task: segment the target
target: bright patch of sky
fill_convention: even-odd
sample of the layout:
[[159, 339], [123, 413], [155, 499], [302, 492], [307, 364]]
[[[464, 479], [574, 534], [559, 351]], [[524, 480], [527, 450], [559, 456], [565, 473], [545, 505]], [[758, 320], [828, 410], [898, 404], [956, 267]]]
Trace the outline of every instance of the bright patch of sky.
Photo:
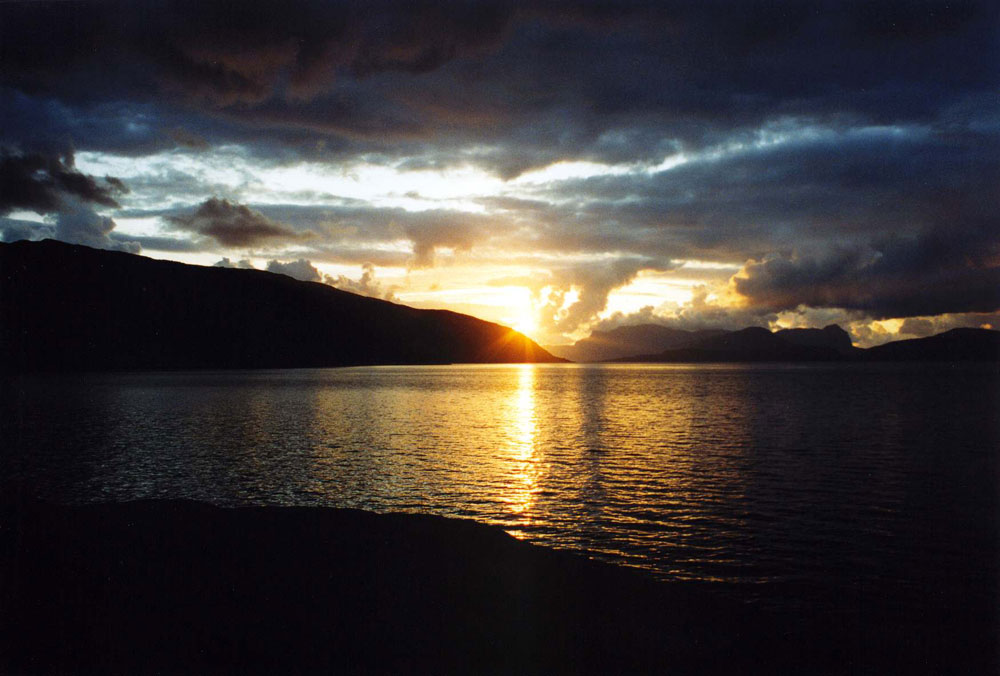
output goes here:
[[693, 287], [705, 281], [677, 278], [672, 273], [647, 270], [640, 272], [632, 282], [614, 290], [609, 294], [607, 309], [601, 316], [606, 317], [615, 313], [630, 314], [649, 306], [658, 307], [666, 303], [684, 304], [690, 300]]

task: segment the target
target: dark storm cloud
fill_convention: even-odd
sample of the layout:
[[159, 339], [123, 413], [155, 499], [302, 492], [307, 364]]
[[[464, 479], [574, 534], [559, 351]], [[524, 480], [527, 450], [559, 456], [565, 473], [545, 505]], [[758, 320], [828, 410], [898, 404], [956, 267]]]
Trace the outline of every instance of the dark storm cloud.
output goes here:
[[[847, 309], [878, 318], [915, 316], [951, 312], [989, 312], [1000, 308], [1000, 217], [994, 208], [1000, 201], [1000, 143], [996, 134], [973, 132], [939, 134], [927, 128], [877, 129], [817, 135], [791, 128], [801, 139], [697, 160], [651, 176], [632, 175], [568, 182], [558, 188], [558, 197], [570, 203], [575, 221], [600, 234], [602, 224], [614, 224], [618, 250], [726, 261], [755, 258], [733, 282], [735, 289], [763, 313], [806, 307]], [[547, 231], [550, 238], [570, 237], [557, 225]], [[552, 222], [566, 222], [569, 214]]]
[[31, 210], [41, 214], [60, 211], [68, 198], [109, 207], [118, 207], [115, 195], [127, 192], [125, 185], [117, 178], [108, 177], [102, 182], [75, 169], [73, 152], [51, 153], [20, 153], [0, 148], [0, 215], [15, 209]]
[[251, 104], [267, 99], [279, 89], [293, 98], [307, 98], [330, 87], [338, 75], [364, 76], [384, 71], [427, 72], [454, 58], [478, 54], [498, 45], [510, 21], [511, 11], [504, 3], [294, 2], [263, 0], [238, 5], [179, 0], [164, 2], [41, 3], [4, 3], [0, 44], [5, 77], [17, 87], [35, 91], [58, 91], [80, 99], [123, 94], [138, 97], [166, 91], [214, 105]]
[[861, 243], [877, 236], [912, 233], [938, 226], [981, 224], [984, 231], [1000, 228], [992, 206], [1000, 196], [1000, 135], [967, 132], [943, 137], [927, 129], [887, 128], [840, 132], [792, 127], [785, 131], [791, 138], [775, 145], [737, 150], [719, 157], [703, 157], [653, 175], [633, 174], [563, 182], [541, 195], [561, 202], [548, 237], [561, 237], [559, 224], [573, 218], [577, 229], [608, 233], [623, 250], [730, 261], [795, 248], [808, 248], [846, 240]]
[[140, 243], [111, 235], [117, 224], [112, 218], [98, 214], [93, 206], [118, 207], [115, 196], [127, 193], [128, 189], [122, 181], [110, 176], [100, 181], [75, 169], [73, 151], [21, 153], [0, 148], [0, 215], [16, 210], [27, 210], [53, 217], [55, 222], [37, 223], [3, 218], [2, 233], [4, 240], [55, 238], [62, 241], [100, 248], [138, 253], [141, 249]]
[[[191, 124], [209, 127], [208, 144], [227, 136], [255, 146], [250, 129], [276, 129], [296, 152], [317, 153], [316, 136], [366, 140], [354, 150], [412, 154], [414, 149], [388, 145], [386, 139], [425, 139], [432, 163], [471, 143], [481, 146], [474, 159], [506, 176], [562, 158], [617, 160], [660, 156], [678, 144], [693, 147], [713, 143], [736, 129], [751, 129], [774, 117], [789, 116], [891, 122], [940, 119], [943, 109], [970, 96], [994, 92], [998, 79], [997, 6], [986, 2], [775, 2], [540, 3], [472, 2], [430, 3], [289, 3], [270, 0], [237, 5], [193, 2], [131, 3], [8, 3], [0, 7], [0, 79], [16, 90], [76, 107], [74, 120], [108, 114], [82, 102], [130, 102], [156, 106], [147, 133], [162, 143], [171, 140], [170, 128], [191, 126], [173, 118], [164, 129], [156, 119], [166, 101], [185, 104]], [[130, 136], [105, 134], [105, 144]], [[130, 129], [133, 137], [147, 134], [140, 126]], [[100, 142], [74, 137], [78, 144]]]
[[747, 264], [740, 275], [733, 278], [736, 291], [758, 306], [776, 311], [793, 309], [800, 305], [860, 310], [875, 318], [922, 316], [945, 313], [990, 312], [1000, 308], [1000, 239], [995, 232], [954, 227], [935, 230], [913, 237], [896, 237], [875, 241], [867, 248], [853, 247], [840, 249], [819, 256], [773, 257]]
[[271, 242], [286, 242], [310, 238], [314, 233], [297, 231], [286, 225], [272, 220], [245, 205], [232, 203], [227, 200], [213, 197], [205, 201], [191, 214], [167, 217], [167, 222], [174, 228], [210, 237], [223, 246], [228, 247], [250, 247]]

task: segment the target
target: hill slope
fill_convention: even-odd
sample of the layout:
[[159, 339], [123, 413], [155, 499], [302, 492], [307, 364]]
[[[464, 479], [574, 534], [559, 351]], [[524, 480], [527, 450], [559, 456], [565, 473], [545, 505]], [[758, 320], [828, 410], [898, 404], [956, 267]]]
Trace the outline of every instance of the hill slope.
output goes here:
[[930, 337], [892, 342], [868, 349], [864, 354], [864, 359], [882, 361], [1000, 361], [1000, 332], [977, 328], [957, 328]]
[[636, 356], [618, 361], [653, 362], [750, 362], [773, 361], [836, 361], [846, 358], [840, 351], [828, 345], [793, 342], [797, 334], [790, 340], [788, 336], [782, 336], [760, 327], [750, 327], [691, 343], [686, 347], [664, 351], [657, 354]]
[[641, 354], [659, 353], [665, 350], [685, 347], [700, 340], [725, 334], [724, 330], [687, 331], [654, 324], [641, 324], [617, 327], [606, 331], [594, 330], [589, 337], [580, 340], [572, 345], [552, 346], [546, 347], [555, 355], [580, 362], [594, 362], [614, 360]]
[[782, 329], [773, 335], [781, 341], [772, 340], [756, 329], [729, 331], [721, 329], [698, 330], [694, 331], [677, 329], [655, 324], [642, 324], [617, 327], [606, 331], [594, 330], [590, 336], [571, 345], [548, 346], [549, 351], [558, 356], [581, 362], [648, 360], [663, 352], [690, 349], [725, 349], [727, 345], [735, 358], [741, 350], [751, 350], [760, 358], [769, 353], [776, 355], [789, 345], [805, 348], [825, 348], [821, 349], [791, 349], [789, 354], [805, 356], [828, 355], [828, 349], [843, 355], [852, 355], [858, 351], [852, 345], [850, 336], [837, 325], [830, 325], [822, 329]]
[[779, 362], [826, 361], [1000, 361], [1000, 332], [984, 329], [970, 328], [956, 329], [926, 338], [893, 342], [865, 350], [851, 346], [847, 333], [835, 325], [821, 329], [804, 329], [782, 330], [772, 333], [766, 329], [753, 327], [731, 332], [694, 342], [685, 347], [667, 350], [654, 354], [638, 355], [614, 360], [624, 362]]
[[193, 266], [46, 240], [0, 244], [0, 370], [23, 371], [315, 367], [348, 365], [471, 362], [540, 362], [561, 361], [524, 336], [503, 326], [448, 311], [420, 310], [262, 271]]

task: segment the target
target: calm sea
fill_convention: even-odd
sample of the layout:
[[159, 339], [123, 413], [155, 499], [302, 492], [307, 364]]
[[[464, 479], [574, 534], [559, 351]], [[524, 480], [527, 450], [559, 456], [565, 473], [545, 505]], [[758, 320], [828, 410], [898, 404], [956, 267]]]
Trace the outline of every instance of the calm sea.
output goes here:
[[1000, 378], [996, 368], [971, 365], [543, 365], [493, 365], [31, 377], [2, 382], [2, 480], [26, 485], [45, 498], [63, 501], [121, 501], [142, 498], [191, 498], [219, 504], [329, 505], [383, 511], [413, 511], [468, 518], [501, 526], [517, 537], [648, 570], [663, 578], [705, 581], [754, 599], [756, 589], [797, 588], [829, 597], [888, 586], [926, 601], [928, 589], [950, 590], [942, 600], [996, 598], [1000, 451]]

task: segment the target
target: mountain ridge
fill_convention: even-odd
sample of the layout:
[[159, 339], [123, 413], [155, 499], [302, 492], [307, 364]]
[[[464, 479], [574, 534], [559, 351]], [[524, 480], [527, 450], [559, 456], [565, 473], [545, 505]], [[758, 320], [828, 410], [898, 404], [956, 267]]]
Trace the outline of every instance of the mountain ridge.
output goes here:
[[46, 240], [0, 244], [0, 371], [85, 371], [319, 367], [380, 364], [563, 362], [514, 329], [450, 311], [418, 309], [264, 271], [197, 266]]
[[[821, 329], [783, 329], [773, 332], [761, 327], [749, 327], [737, 330], [687, 331], [648, 324], [599, 331], [571, 346], [550, 347], [554, 354], [563, 356], [574, 353], [586, 357], [583, 361], [630, 363], [683, 362], [874, 361], [1000, 361], [1000, 332], [974, 328], [954, 329], [930, 337], [892, 342], [866, 349], [852, 346], [848, 332], [833, 323]], [[642, 343], [629, 343], [630, 339], [636, 336], [663, 340], [667, 347], [641, 351]]]

